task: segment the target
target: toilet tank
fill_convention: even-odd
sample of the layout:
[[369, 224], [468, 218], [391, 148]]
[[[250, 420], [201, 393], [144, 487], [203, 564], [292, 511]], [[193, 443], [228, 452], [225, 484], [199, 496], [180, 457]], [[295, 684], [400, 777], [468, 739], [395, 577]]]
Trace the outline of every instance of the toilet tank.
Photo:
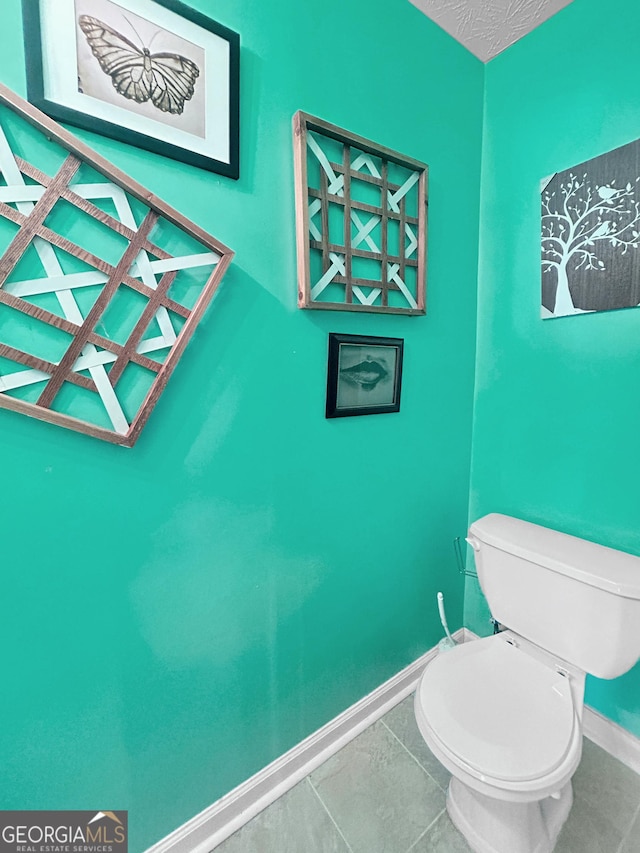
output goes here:
[[505, 515], [489, 514], [474, 522], [470, 527], [468, 541], [474, 550], [479, 582], [495, 619], [511, 630], [582, 670], [601, 678], [615, 678], [630, 669], [640, 657], [640, 558], [626, 553]]

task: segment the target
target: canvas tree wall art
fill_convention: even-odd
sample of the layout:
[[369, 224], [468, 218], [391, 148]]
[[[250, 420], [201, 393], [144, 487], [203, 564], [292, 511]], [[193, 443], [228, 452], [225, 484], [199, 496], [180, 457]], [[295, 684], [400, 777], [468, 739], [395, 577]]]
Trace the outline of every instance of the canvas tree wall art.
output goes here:
[[635, 141], [543, 181], [541, 202], [542, 212], [542, 317], [547, 318], [638, 306], [640, 302], [640, 141]]
[[[0, 406], [118, 444], [130, 446], [136, 441], [184, 349], [231, 261], [232, 251], [99, 156], [88, 147], [5, 87], [0, 85]], [[40, 133], [29, 132], [26, 123], [33, 125]]]
[[304, 308], [391, 313], [417, 315], [425, 313], [426, 231], [428, 166], [299, 111], [294, 117], [294, 135], [298, 264], [298, 306]]

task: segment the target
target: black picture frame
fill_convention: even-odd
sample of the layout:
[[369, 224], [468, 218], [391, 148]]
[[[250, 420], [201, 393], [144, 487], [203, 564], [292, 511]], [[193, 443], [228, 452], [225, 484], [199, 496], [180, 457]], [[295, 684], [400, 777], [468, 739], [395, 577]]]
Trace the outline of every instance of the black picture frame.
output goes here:
[[326, 418], [335, 418], [398, 412], [400, 408], [404, 339], [396, 338], [329, 333], [326, 404]]
[[[114, 81], [116, 74], [107, 72], [95, 53], [102, 48], [80, 28], [80, 12], [76, 13], [75, 0], [22, 0], [28, 100], [54, 119], [235, 179], [239, 178], [239, 124], [240, 35], [177, 0], [79, 0], [79, 10], [86, 3], [88, 14], [121, 37], [138, 68], [146, 59], [176, 54], [199, 68], [193, 79], [193, 95], [178, 98], [170, 110], [161, 109], [158, 87], [148, 88], [159, 97], [146, 97], [144, 102], [122, 95]], [[149, 43], [161, 35], [153, 53], [149, 53]]]

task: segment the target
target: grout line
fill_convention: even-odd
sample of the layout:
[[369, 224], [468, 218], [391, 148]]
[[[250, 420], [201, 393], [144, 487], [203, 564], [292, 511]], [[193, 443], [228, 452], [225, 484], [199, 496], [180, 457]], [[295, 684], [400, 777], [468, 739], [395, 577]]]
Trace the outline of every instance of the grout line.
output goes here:
[[422, 838], [424, 838], [430, 830], [443, 814], [446, 810], [446, 808], [443, 808], [427, 827], [418, 837], [412, 844], [406, 853], [411, 853], [411, 852]]
[[402, 747], [411, 757], [432, 781], [434, 781], [438, 788], [446, 794], [446, 789], [442, 787], [438, 781], [434, 777], [423, 765], [418, 759], [384, 721], [382, 718], [380, 721], [390, 733], [398, 742]]
[[319, 801], [321, 805], [332, 822], [340, 836], [344, 842], [349, 852], [349, 853], [353, 853], [353, 849], [347, 840], [336, 821], [333, 817], [327, 806], [317, 790], [311, 781], [310, 776], [307, 776], [306, 780]]
[[640, 803], [636, 809], [636, 810], [633, 818], [626, 833], [624, 835], [616, 852], [617, 853], [621, 853], [622, 850], [631, 833], [631, 832], [639, 818], [640, 812]]

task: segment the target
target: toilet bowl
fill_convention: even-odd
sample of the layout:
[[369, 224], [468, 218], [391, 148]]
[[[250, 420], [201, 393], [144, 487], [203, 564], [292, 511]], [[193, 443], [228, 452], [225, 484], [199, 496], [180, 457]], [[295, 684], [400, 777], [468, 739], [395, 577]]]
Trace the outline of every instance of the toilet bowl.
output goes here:
[[468, 642], [436, 657], [424, 670], [415, 695], [415, 716], [421, 734], [436, 757], [453, 774], [446, 804], [451, 818], [477, 853], [550, 853], [572, 805], [571, 778], [580, 761], [582, 744], [581, 722], [584, 674], [560, 662], [509, 630], [491, 637]]
[[427, 665], [416, 690], [414, 707], [417, 726], [430, 749], [452, 775], [447, 795], [447, 812], [475, 853], [551, 853], [573, 803], [571, 780], [581, 758], [584, 685], [586, 673], [611, 679], [627, 671], [640, 657], [640, 558], [508, 516], [491, 514], [471, 524], [468, 541], [474, 550], [479, 582], [494, 617], [508, 629], [487, 638], [470, 641], [438, 655]]

